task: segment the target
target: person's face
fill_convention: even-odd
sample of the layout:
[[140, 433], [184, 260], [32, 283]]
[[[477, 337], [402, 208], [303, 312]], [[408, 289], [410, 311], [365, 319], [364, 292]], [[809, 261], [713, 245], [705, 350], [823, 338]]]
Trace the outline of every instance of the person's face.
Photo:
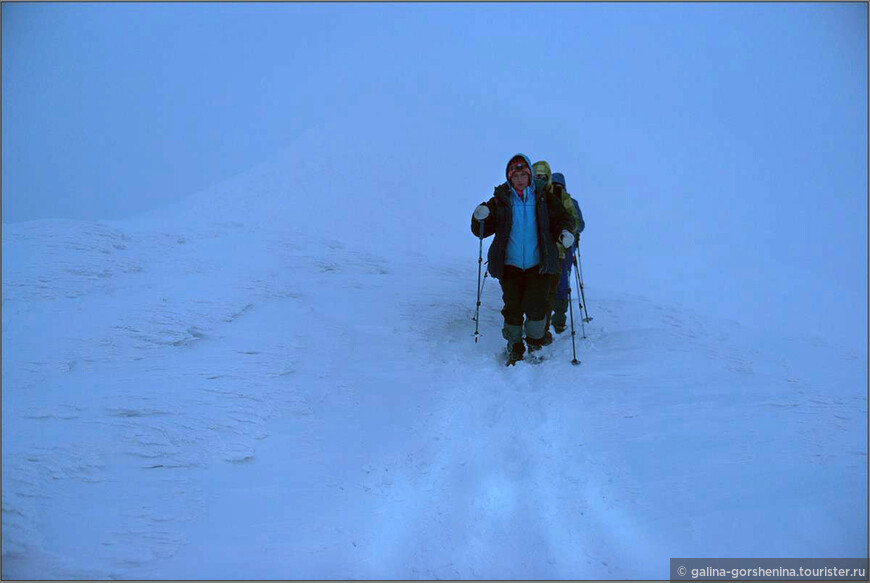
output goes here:
[[516, 190], [520, 191], [529, 186], [530, 182], [528, 170], [528, 167], [525, 162], [518, 161], [509, 166], [509, 171], [510, 181], [512, 185]]

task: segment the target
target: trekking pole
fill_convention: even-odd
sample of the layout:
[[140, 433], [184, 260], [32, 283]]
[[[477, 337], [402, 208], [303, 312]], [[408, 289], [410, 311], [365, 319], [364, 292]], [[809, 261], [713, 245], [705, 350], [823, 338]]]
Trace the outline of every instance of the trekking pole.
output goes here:
[[[580, 312], [581, 320], [582, 338], [585, 339], [587, 338], [585, 330], [585, 321], [582, 317], [582, 312]], [[582, 284], [577, 273], [576, 267], [575, 268], [575, 279], [577, 283], [578, 287], [581, 291], [581, 297], [582, 295]], [[583, 307], [582, 302], [579, 307], [582, 310]], [[575, 256], [575, 265], [576, 265], [576, 254]], [[578, 298], [578, 303], [580, 303], [580, 298]], [[570, 303], [570, 297], [569, 300]], [[585, 297], [584, 300], [585, 303]]]
[[582, 263], [579, 258], [579, 248], [578, 250], [577, 256], [578, 264], [578, 270], [580, 278], [581, 295], [583, 296], [583, 303], [585, 315], [585, 321], [589, 322], [593, 319], [588, 314], [588, 309], [586, 305], [585, 295], [584, 290], [584, 281], [582, 271]]
[[483, 226], [483, 220], [479, 220], [479, 252], [478, 265], [477, 288], [477, 295], [476, 310], [474, 318], [476, 324], [475, 329], [474, 338], [476, 343], [478, 342], [479, 334], [479, 314], [481, 303], [481, 295], [482, 291], [481, 278], [482, 256]]
[[[575, 275], [575, 280], [579, 289], [581, 290], [581, 297], [583, 297], [583, 301], [581, 302], [579, 297], [578, 300], [579, 308], [582, 310], [584, 306], [585, 301], [585, 297], [582, 295], [583, 293], [582, 281], [580, 280], [577, 267], [576, 254], [574, 255]], [[582, 312], [581, 313], [581, 326], [583, 334], [582, 338], [585, 339], [587, 338], [585, 330], [585, 321], [582, 317]]]
[[486, 281], [488, 276], [488, 271], [486, 267], [487, 265], [488, 267], [488, 260], [483, 262], [484, 269], [483, 270], [483, 279], [480, 290], [480, 297], [482, 302], [483, 293], [485, 288]]
[[[485, 288], [485, 284], [488, 276], [488, 272], [485, 268], [483, 271], [483, 281], [481, 285], [481, 290], [480, 292], [481, 300], [482, 302], [483, 293]], [[488, 261], [484, 262], [484, 266], [488, 265]]]
[[577, 365], [581, 363], [576, 357], [575, 332], [573, 313], [573, 303], [571, 297], [571, 292], [569, 287], [568, 294], [570, 315], [571, 325], [572, 349], [573, 354], [572, 365]]
[[593, 318], [588, 316], [588, 311], [586, 307], [586, 303], [583, 282], [582, 269], [581, 265], [579, 261], [579, 248], [574, 257], [576, 269], [575, 274], [578, 278], [578, 285], [580, 289], [582, 300], [582, 307], [585, 312], [585, 318], [582, 320], [585, 322], [591, 322]]

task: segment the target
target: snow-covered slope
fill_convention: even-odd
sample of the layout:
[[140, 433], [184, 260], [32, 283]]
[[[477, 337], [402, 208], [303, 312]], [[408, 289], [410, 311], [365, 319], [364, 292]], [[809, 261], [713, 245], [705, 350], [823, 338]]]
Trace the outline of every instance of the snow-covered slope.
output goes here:
[[[467, 225], [470, 210], [498, 180], [490, 170], [514, 152], [459, 173], [478, 145], [456, 128], [448, 150], [420, 136], [401, 146], [397, 130], [358, 144], [352, 136], [379, 126], [373, 119], [344, 133], [323, 128], [255, 170], [152, 216], [125, 222], [42, 221], [3, 226], [2, 495], [3, 499], [3, 578], [667, 578], [669, 556], [861, 556], [867, 549], [866, 355], [817, 339], [783, 338], [601, 285], [587, 272], [588, 323], [584, 340], [577, 320], [579, 366], [571, 366], [571, 337], [565, 333], [546, 349], [547, 361], [507, 368], [500, 362], [500, 289], [489, 279], [484, 290], [480, 343], [473, 342], [477, 247]], [[468, 181], [467, 193], [455, 194], [457, 175]], [[390, 128], [403, 127], [399, 110]]]

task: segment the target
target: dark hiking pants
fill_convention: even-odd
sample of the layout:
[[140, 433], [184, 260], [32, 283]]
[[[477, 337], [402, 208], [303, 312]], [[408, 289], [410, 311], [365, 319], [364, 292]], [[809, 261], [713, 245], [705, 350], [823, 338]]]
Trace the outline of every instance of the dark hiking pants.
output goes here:
[[505, 265], [500, 283], [502, 288], [504, 305], [502, 312], [505, 322], [503, 336], [512, 344], [522, 342], [522, 334], [524, 324], [527, 337], [537, 340], [544, 336], [548, 306], [547, 299], [552, 276], [539, 273], [539, 266], [535, 266], [525, 271], [513, 266]]
[[554, 303], [556, 300], [557, 291], [560, 284], [560, 275], [548, 275], [549, 281], [547, 297], [545, 332], [548, 330], [551, 322], [551, 315], [554, 309]]
[[573, 247], [566, 255], [562, 262], [562, 269], [561, 274], [557, 280], [549, 304], [552, 312], [551, 321], [554, 326], [560, 328], [566, 327], [567, 319], [566, 315], [569, 308], [570, 278], [574, 258]]

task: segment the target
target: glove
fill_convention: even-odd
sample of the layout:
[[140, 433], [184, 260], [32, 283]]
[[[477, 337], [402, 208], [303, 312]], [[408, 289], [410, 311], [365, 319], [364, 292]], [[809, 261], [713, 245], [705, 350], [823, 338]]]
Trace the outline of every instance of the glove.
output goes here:
[[473, 215], [476, 220], [485, 220], [489, 216], [490, 212], [486, 205], [479, 205], [474, 211]]
[[573, 244], [575, 240], [573, 234], [566, 230], [562, 230], [559, 241], [565, 249], [569, 249]]

